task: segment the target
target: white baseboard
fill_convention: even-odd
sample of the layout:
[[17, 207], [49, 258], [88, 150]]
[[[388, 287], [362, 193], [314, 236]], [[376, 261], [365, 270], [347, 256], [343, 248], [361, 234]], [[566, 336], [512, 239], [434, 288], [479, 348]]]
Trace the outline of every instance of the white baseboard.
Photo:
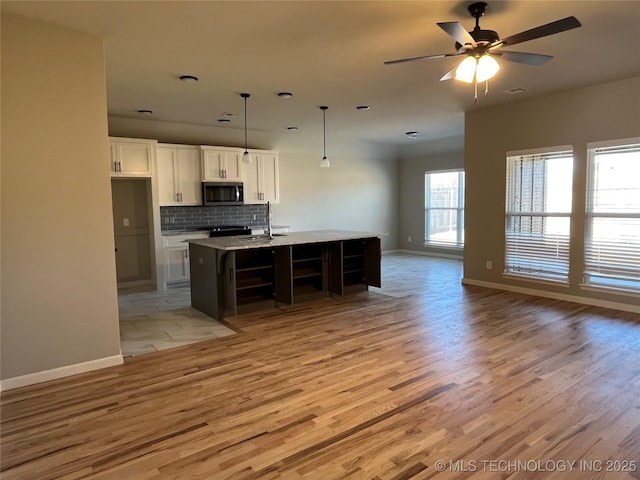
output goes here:
[[121, 352], [120, 354], [112, 356], [66, 366], [56, 368], [11, 378], [0, 380], [0, 391], [4, 391], [35, 384], [91, 371], [107, 367], [123, 364], [123, 357]]
[[402, 251], [397, 249], [396, 249], [393, 249], [389, 250], [382, 250], [382, 255], [385, 255], [399, 253]]
[[457, 255], [437, 252], [429, 251], [421, 251], [402, 249], [393, 251], [398, 253], [409, 254], [432, 257], [453, 259], [463, 261], [463, 255]]
[[513, 292], [526, 294], [539, 297], [549, 298], [581, 304], [606, 308], [635, 313], [640, 313], [640, 306], [631, 305], [623, 303], [596, 299], [567, 294], [553, 292], [524, 287], [491, 282], [466, 278], [462, 278], [462, 285], [471, 285]]

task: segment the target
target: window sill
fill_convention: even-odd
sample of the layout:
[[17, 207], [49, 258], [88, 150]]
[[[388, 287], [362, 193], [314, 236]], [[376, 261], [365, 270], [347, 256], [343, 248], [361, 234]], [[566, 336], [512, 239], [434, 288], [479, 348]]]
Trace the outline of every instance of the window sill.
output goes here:
[[533, 283], [553, 286], [566, 288], [570, 288], [570, 282], [567, 280], [557, 280], [541, 278], [531, 277], [525, 275], [521, 275], [512, 273], [502, 273], [502, 277], [506, 278], [529, 282]]
[[631, 297], [640, 298], [640, 291], [622, 288], [615, 287], [580, 283], [579, 287], [584, 290], [605, 293]]

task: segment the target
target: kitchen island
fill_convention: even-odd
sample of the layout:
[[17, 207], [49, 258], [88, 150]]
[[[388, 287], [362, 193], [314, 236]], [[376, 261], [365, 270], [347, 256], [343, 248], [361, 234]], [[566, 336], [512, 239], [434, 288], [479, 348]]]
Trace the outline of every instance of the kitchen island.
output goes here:
[[294, 304], [329, 295], [343, 295], [381, 285], [381, 257], [380, 238], [373, 233], [338, 230], [319, 230], [313, 231], [288, 233], [270, 238], [264, 235], [209, 238], [189, 241], [191, 288], [191, 303], [193, 307], [218, 320], [245, 312]]

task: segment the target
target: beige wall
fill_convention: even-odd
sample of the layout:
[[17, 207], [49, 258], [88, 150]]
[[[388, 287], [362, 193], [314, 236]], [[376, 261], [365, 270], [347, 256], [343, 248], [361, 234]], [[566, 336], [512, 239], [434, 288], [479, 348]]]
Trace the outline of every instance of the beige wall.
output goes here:
[[[587, 143], [640, 136], [640, 77], [629, 79], [583, 89], [538, 97], [482, 109], [466, 114], [465, 125], [466, 217], [464, 273], [466, 279], [477, 280], [526, 287], [589, 298], [640, 305], [640, 299], [619, 295], [612, 295], [580, 289], [578, 285], [582, 280], [582, 261], [584, 250], [584, 240]], [[504, 266], [505, 156], [508, 151], [573, 144], [574, 152], [574, 173], [570, 288], [564, 288], [513, 280], [501, 276]], [[493, 260], [493, 270], [485, 270], [485, 260]]]
[[462, 250], [430, 247], [424, 245], [425, 229], [425, 173], [435, 171], [442, 171], [460, 169], [464, 169], [464, 154], [463, 150], [464, 138], [460, 136], [427, 142], [422, 144], [410, 144], [400, 151], [400, 174], [399, 211], [400, 215], [399, 234], [399, 248], [407, 250], [462, 257]]
[[102, 43], [99, 38], [3, 14], [1, 43], [2, 65], [2, 108], [1, 129], [2, 147], [1, 256], [2, 294], [1, 317], [1, 379], [5, 379], [120, 355], [110, 184], [109, 180], [105, 76]]
[[[397, 248], [398, 213], [398, 167], [393, 149], [375, 144], [350, 142], [329, 137], [327, 148], [331, 164], [329, 169], [319, 168], [322, 144], [307, 145], [298, 143], [294, 140], [272, 143], [265, 133], [249, 131], [250, 148], [268, 149], [279, 151], [280, 203], [274, 206], [274, 223], [288, 225], [296, 231], [331, 228], [361, 230], [382, 233], [382, 248], [386, 250]], [[241, 146], [244, 142], [242, 130], [115, 117], [109, 117], [109, 132], [111, 136], [149, 138], [169, 143], [197, 144], [227, 146]]]
[[279, 204], [274, 206], [274, 223], [290, 225], [292, 230], [339, 229], [368, 231], [382, 234], [382, 249], [388, 250], [397, 248], [398, 204], [398, 166], [394, 159], [376, 157], [373, 152], [366, 152], [346, 154], [334, 148], [337, 154], [330, 156], [331, 168], [319, 168], [321, 153], [306, 153], [282, 152], [279, 157], [281, 199]]

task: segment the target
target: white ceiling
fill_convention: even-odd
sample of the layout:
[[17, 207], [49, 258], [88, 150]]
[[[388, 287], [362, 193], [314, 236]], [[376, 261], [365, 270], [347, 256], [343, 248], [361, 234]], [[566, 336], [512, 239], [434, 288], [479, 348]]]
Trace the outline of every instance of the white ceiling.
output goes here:
[[[225, 1], [140, 1], [2, 2], [2, 11], [16, 13], [103, 37], [106, 59], [108, 106], [110, 116], [139, 118], [138, 109], [153, 109], [150, 119], [237, 130], [243, 130], [243, 104], [239, 92], [249, 92], [248, 112], [249, 130], [278, 144], [289, 136], [317, 138], [323, 126], [320, 105], [327, 105], [327, 135], [401, 146], [407, 143], [463, 135], [464, 111], [496, 103], [640, 75], [640, 1], [493, 1], [481, 21], [482, 28], [495, 30], [503, 37], [572, 15], [578, 17], [583, 27], [518, 45], [513, 50], [554, 55], [555, 59], [540, 67], [504, 62], [486, 98], [482, 95], [474, 107], [472, 85], [437, 81], [461, 59], [427, 60], [395, 65], [383, 65], [384, 60], [454, 51], [454, 41], [435, 24], [439, 21], [459, 21], [470, 31], [475, 23], [465, 8], [470, 2], [420, 1]], [[226, 112], [238, 114], [227, 127], [216, 121]], [[201, 81], [191, 85], [177, 79], [182, 74], [196, 75]], [[293, 98], [283, 100], [275, 95], [280, 91], [293, 92]], [[505, 91], [519, 87], [528, 90], [516, 96]], [[403, 132], [420, 131], [418, 139], [408, 139]], [[356, 111], [356, 105], [371, 105], [370, 111]], [[288, 126], [299, 126], [298, 132], [286, 131]]]

